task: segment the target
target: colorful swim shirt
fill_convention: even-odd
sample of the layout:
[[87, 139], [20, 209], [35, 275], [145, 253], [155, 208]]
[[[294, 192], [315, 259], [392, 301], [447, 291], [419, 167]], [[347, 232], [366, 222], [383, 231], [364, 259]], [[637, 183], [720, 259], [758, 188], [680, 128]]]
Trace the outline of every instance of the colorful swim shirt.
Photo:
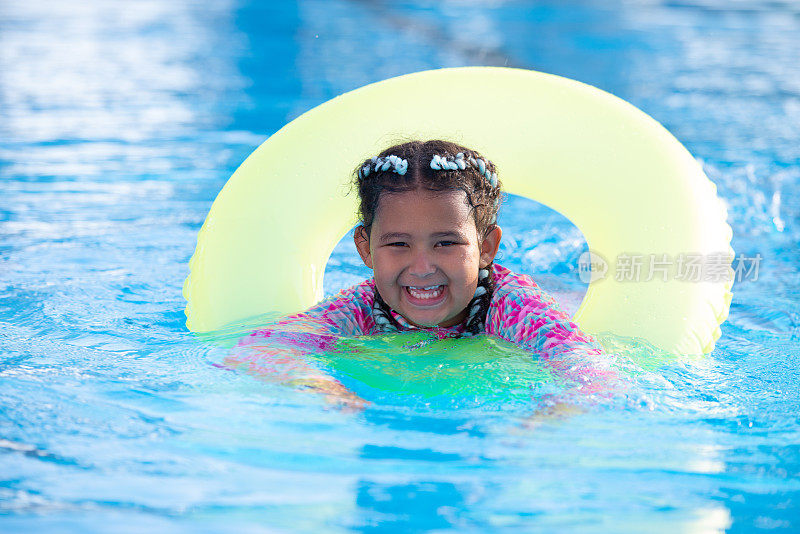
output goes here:
[[[568, 315], [559, 309], [554, 299], [540, 288], [529, 276], [515, 273], [495, 263], [493, 271], [495, 288], [485, 324], [485, 333], [514, 343], [549, 363], [566, 378], [587, 385], [601, 377], [608, 378], [609, 372], [605, 355], [593, 339], [570, 320]], [[270, 376], [280, 367], [282, 378], [287, 379], [301, 375], [308, 377], [311, 370], [299, 360], [293, 359], [292, 355], [332, 349], [338, 338], [380, 334], [372, 313], [375, 294], [374, 279], [369, 279], [320, 302], [304, 312], [286, 317], [266, 328], [255, 331], [240, 341], [239, 348], [243, 349], [235, 358], [229, 359], [229, 363], [248, 364], [252, 371], [265, 365], [264, 357], [269, 359]], [[405, 318], [392, 310], [392, 314], [404, 331], [425, 330], [441, 338], [457, 336], [465, 332], [464, 323], [447, 328], [422, 328], [409, 324]], [[280, 354], [265, 349], [265, 343], [279, 343], [282, 349]]]

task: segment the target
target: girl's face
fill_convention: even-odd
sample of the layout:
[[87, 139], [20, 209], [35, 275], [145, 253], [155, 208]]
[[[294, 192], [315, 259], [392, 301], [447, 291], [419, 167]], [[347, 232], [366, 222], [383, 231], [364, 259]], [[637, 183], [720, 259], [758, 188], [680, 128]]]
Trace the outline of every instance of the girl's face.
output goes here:
[[387, 304], [413, 324], [425, 327], [452, 326], [464, 320], [467, 313], [466, 307], [474, 295], [478, 281], [478, 271], [492, 262], [497, 252], [502, 232], [498, 226], [480, 241], [464, 191], [431, 191], [419, 189], [401, 193], [383, 193], [380, 198], [369, 237], [361, 226], [355, 232], [355, 242], [364, 263], [374, 270], [375, 286]]

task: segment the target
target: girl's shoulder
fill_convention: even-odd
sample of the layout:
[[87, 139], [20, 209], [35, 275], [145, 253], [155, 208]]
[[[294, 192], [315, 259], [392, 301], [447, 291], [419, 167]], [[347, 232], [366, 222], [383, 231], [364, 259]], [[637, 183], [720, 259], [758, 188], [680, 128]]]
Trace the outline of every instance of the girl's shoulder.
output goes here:
[[327, 299], [323, 299], [322, 303], [326, 300], [334, 300], [344, 298], [363, 298], [374, 299], [375, 284], [373, 278], [369, 278], [349, 287], [343, 289], [333, 295]]
[[551, 308], [558, 311], [558, 305], [555, 299], [548, 293], [539, 287], [531, 277], [525, 274], [516, 273], [495, 263], [494, 268], [494, 279], [495, 287], [492, 300], [491, 308], [497, 309], [509, 306], [516, 308]]
[[515, 273], [505, 268], [495, 265], [496, 286], [487, 317], [487, 333], [492, 333], [510, 341], [520, 343], [533, 350], [549, 350], [555, 347], [567, 347], [571, 350], [588, 343], [587, 348], [595, 351], [592, 338], [581, 331], [577, 325], [571, 321], [570, 315], [560, 308], [554, 297], [539, 287], [529, 276]]
[[495, 293], [505, 294], [518, 289], [525, 289], [541, 291], [538, 286], [530, 276], [524, 274], [516, 273], [498, 264], [494, 264], [493, 269], [493, 278], [495, 289]]
[[304, 312], [310, 314], [330, 313], [346, 309], [371, 309], [374, 301], [375, 291], [374, 279], [370, 278], [350, 287], [343, 289], [337, 293], [321, 301]]
[[298, 315], [289, 317], [288, 320], [303, 319], [309, 319], [325, 325], [326, 332], [337, 335], [355, 336], [370, 333], [374, 328], [374, 322], [371, 311], [375, 297], [374, 279], [367, 279], [360, 283], [344, 289], [320, 302]]

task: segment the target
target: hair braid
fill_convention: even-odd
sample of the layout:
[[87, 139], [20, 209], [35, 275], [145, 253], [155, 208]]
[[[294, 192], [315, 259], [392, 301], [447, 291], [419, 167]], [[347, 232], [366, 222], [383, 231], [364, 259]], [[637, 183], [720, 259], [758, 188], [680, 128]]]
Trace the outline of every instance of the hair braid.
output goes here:
[[479, 278], [475, 296], [469, 303], [467, 307], [469, 311], [467, 317], [465, 331], [473, 335], [477, 335], [485, 331], [485, 324], [494, 291], [493, 270], [493, 263], [490, 263], [486, 268], [479, 271]]
[[[385, 149], [379, 155], [363, 161], [355, 170], [353, 184], [359, 195], [359, 215], [365, 235], [369, 238], [380, 198], [385, 193], [400, 193], [422, 189], [430, 191], [464, 191], [480, 239], [484, 239], [495, 226], [502, 197], [501, 186], [494, 163], [477, 152], [457, 144], [442, 140], [424, 141], [410, 141]], [[475, 294], [466, 307], [467, 316], [463, 324], [465, 333], [474, 335], [485, 331], [485, 324], [494, 291], [493, 274], [493, 264], [489, 264], [486, 268], [480, 269]], [[381, 332], [399, 331], [404, 327], [393, 317], [391, 309], [378, 292], [376, 287], [372, 311], [377, 329]]]
[[376, 288], [375, 287], [374, 296], [374, 300], [372, 308], [373, 318], [378, 329], [381, 333], [390, 332], [396, 332], [402, 330], [402, 327], [392, 315], [391, 309], [385, 302]]

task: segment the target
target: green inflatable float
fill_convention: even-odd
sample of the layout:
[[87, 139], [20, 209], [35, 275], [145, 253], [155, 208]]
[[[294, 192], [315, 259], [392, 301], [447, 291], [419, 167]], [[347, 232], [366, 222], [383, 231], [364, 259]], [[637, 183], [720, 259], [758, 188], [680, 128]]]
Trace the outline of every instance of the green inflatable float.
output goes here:
[[[574, 319], [585, 331], [639, 338], [673, 354], [696, 355], [710, 352], [720, 334], [719, 325], [726, 319], [731, 299], [731, 230], [714, 186], [688, 151], [660, 124], [625, 101], [585, 84], [548, 74], [509, 68], [471, 67], [427, 71], [394, 78], [349, 92], [313, 109], [285, 126], [254, 151], [234, 174], [217, 197], [200, 232], [184, 288], [188, 329], [206, 333], [238, 320], [267, 312], [292, 313], [306, 308], [322, 298], [323, 273], [332, 248], [355, 223], [356, 195], [347, 195], [352, 168], [391, 144], [410, 138], [451, 140], [485, 153], [498, 167], [506, 192], [530, 198], [561, 212], [583, 232], [592, 254], [592, 281]], [[687, 259], [713, 262], [714, 277], [686, 277]], [[642, 264], [640, 276], [630, 269], [620, 273], [621, 262]], [[649, 261], [657, 262], [657, 276], [647, 275]]]

